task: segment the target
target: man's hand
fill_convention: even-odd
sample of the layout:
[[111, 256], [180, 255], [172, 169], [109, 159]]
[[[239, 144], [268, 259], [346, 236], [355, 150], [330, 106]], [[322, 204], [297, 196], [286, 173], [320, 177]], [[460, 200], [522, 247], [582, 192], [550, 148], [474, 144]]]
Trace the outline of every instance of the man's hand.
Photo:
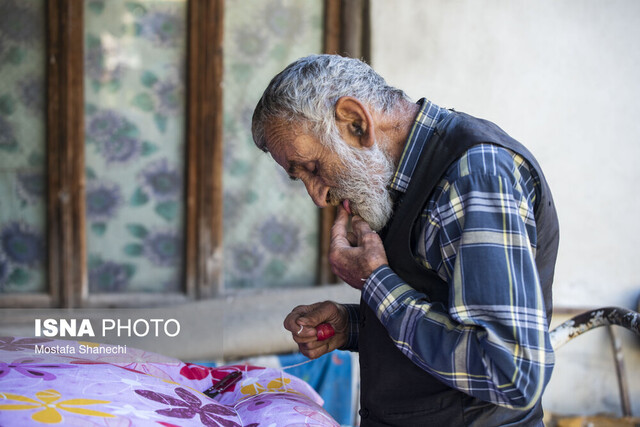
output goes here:
[[329, 261], [335, 274], [351, 286], [357, 289], [362, 289], [365, 281], [377, 268], [388, 263], [385, 250], [382, 241], [376, 232], [372, 230], [362, 218], [356, 215], [352, 219], [352, 232], [347, 231], [349, 215], [343, 206], [338, 206], [336, 219], [331, 230], [331, 240], [329, 254]]
[[[307, 357], [314, 359], [332, 351], [346, 344], [347, 340], [348, 326], [348, 314], [346, 308], [339, 304], [329, 301], [307, 305], [302, 305], [294, 308], [284, 321], [284, 327], [291, 332], [294, 340], [298, 345], [300, 352]], [[329, 323], [335, 329], [335, 335], [323, 341], [318, 341], [316, 334], [317, 333], [316, 326], [323, 323]]]

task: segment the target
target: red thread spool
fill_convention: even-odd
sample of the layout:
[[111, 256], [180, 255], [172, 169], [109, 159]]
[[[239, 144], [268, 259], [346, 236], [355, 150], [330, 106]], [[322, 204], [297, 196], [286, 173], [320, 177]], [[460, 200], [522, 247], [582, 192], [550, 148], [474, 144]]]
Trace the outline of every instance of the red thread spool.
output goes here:
[[316, 326], [316, 332], [317, 330], [316, 336], [319, 342], [328, 339], [333, 336], [335, 335], [335, 331], [331, 324], [327, 323], [323, 323]]

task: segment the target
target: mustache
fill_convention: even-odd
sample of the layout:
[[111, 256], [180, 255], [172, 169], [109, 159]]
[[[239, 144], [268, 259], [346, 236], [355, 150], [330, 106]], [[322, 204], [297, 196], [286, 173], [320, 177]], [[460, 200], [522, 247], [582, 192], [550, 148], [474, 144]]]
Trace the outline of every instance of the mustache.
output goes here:
[[337, 134], [332, 144], [334, 150], [342, 162], [342, 167], [335, 171], [334, 181], [336, 185], [327, 191], [327, 204], [334, 206], [339, 204], [344, 200], [349, 200], [349, 206], [352, 213], [360, 216], [375, 230], [381, 230], [392, 215], [393, 205], [388, 186], [391, 182], [395, 168], [391, 159], [376, 143], [370, 150], [359, 150], [348, 145]]
[[[331, 206], [337, 206], [341, 204], [343, 200], [349, 200], [349, 204], [351, 213], [360, 216], [372, 225], [371, 220], [375, 217], [383, 216], [388, 218], [390, 208], [392, 206], [390, 193], [386, 187], [380, 183], [367, 183], [350, 180], [344, 181], [338, 179], [338, 186], [330, 189], [327, 194], [327, 204]], [[380, 222], [380, 218], [378, 220], [373, 222]]]
[[333, 189], [329, 189], [326, 200], [327, 204], [331, 206], [336, 206], [340, 204], [342, 202], [343, 198], [341, 198], [339, 194], [335, 194], [341, 192], [332, 188]]

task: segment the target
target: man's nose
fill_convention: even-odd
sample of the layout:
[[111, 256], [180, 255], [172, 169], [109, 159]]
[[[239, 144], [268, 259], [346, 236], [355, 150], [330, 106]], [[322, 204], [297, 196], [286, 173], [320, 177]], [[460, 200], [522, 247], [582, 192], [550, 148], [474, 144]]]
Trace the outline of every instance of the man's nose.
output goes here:
[[312, 199], [315, 205], [320, 208], [328, 207], [328, 195], [329, 187], [320, 182], [316, 179], [304, 182], [308, 193]]

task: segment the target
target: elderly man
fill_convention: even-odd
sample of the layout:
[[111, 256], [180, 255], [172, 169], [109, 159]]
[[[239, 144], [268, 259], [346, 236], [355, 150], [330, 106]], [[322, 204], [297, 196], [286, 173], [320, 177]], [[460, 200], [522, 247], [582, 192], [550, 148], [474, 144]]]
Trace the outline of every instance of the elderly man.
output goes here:
[[[336, 220], [331, 232], [330, 262], [335, 273], [352, 287], [361, 290], [361, 306], [324, 302], [294, 308], [284, 322], [302, 353], [313, 359], [335, 349], [359, 350], [361, 377], [361, 417], [363, 426], [455, 426], [542, 425], [541, 395], [551, 375], [554, 357], [547, 332], [551, 309], [551, 289], [558, 242], [558, 223], [551, 194], [540, 167], [529, 151], [493, 123], [441, 108], [424, 98], [415, 104], [400, 90], [389, 86], [376, 72], [359, 60], [329, 55], [318, 55], [299, 59], [273, 78], [254, 110], [252, 129], [255, 144], [270, 155], [295, 180], [301, 180], [317, 207], [338, 206]], [[315, 327], [327, 321], [337, 331], [331, 339], [318, 341]]]

